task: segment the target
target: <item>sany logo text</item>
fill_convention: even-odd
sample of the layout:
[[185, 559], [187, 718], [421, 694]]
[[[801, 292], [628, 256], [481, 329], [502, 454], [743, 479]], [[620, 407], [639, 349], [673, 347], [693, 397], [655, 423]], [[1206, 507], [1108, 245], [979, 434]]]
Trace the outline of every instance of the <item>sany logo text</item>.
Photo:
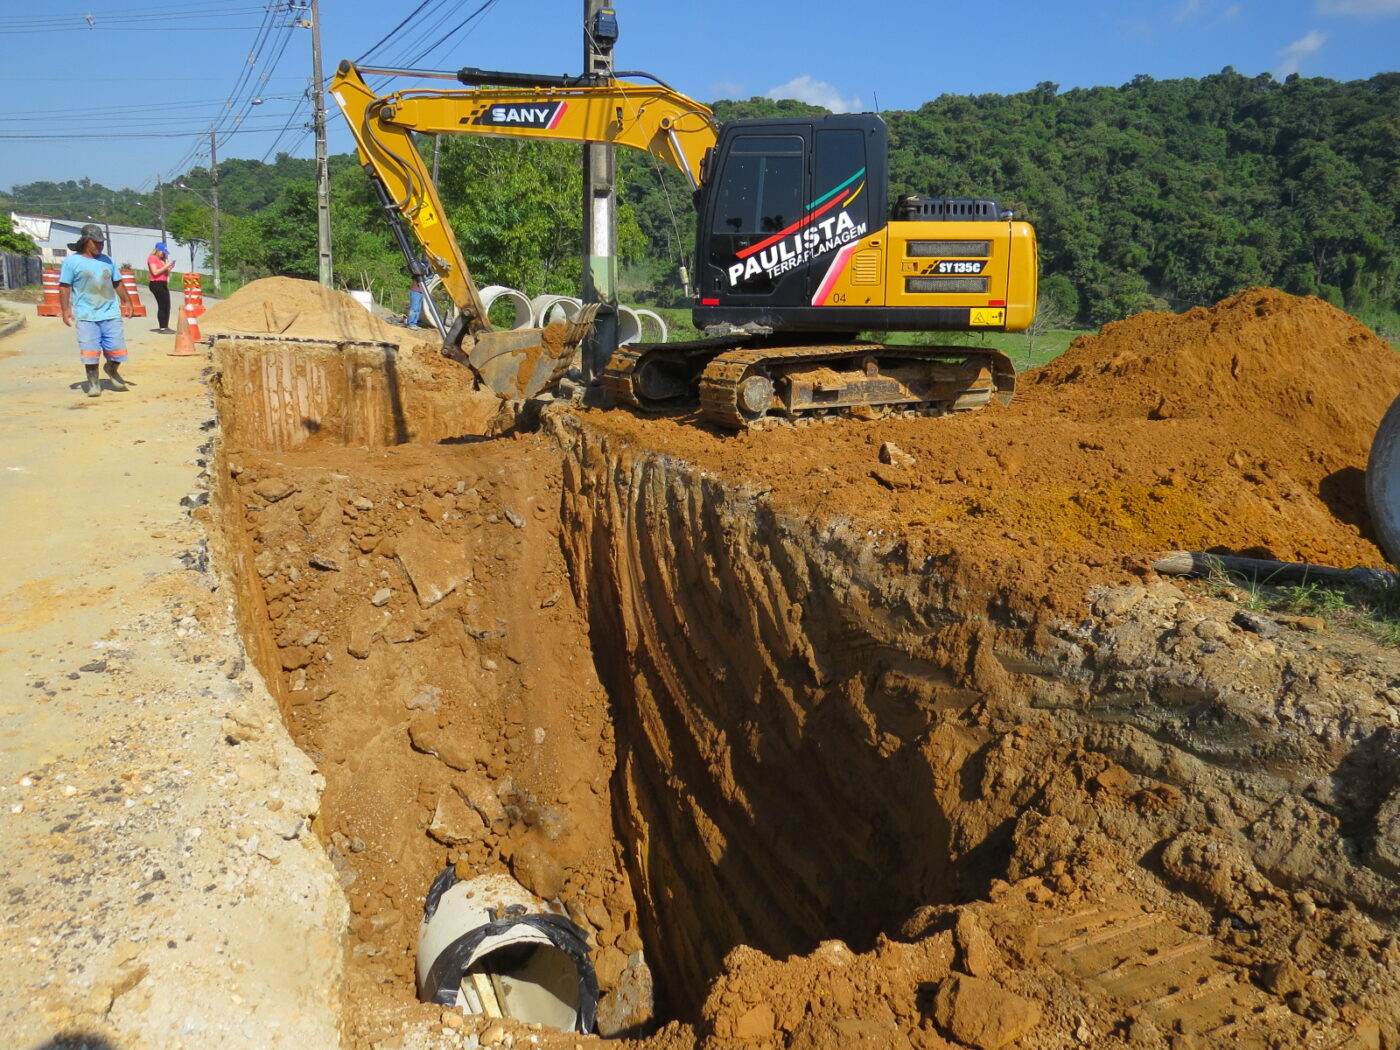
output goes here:
[[461, 123], [474, 125], [530, 128], [548, 130], [556, 127], [568, 104], [562, 101], [553, 103], [510, 105], [503, 104], [488, 106], [478, 115], [461, 118]]

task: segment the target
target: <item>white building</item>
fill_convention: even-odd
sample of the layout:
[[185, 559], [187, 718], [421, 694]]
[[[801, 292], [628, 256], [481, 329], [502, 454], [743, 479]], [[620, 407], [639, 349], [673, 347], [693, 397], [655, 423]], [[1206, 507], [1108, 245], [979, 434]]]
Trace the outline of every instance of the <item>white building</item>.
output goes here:
[[[76, 242], [80, 229], [94, 219], [62, 219], [10, 212], [15, 230], [32, 238], [38, 246], [43, 264], [59, 264], [69, 252], [68, 244]], [[108, 234], [105, 251], [119, 267], [128, 267], [144, 276], [146, 260], [162, 237], [158, 229], [95, 222]], [[175, 273], [206, 272], [206, 254], [202, 245], [197, 245], [192, 253], [189, 246], [178, 243], [167, 233], [165, 242], [175, 263]]]

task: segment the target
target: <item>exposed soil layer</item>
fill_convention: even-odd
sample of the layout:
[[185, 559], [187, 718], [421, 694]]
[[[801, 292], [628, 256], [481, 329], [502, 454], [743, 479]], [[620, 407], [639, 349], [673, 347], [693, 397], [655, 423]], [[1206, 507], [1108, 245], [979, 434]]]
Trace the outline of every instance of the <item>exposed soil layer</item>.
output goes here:
[[[773, 427], [741, 435], [619, 412], [588, 413], [590, 424], [765, 493], [768, 502], [814, 522], [849, 520], [908, 545], [913, 561], [926, 554], [944, 571], [966, 571], [971, 579], [1016, 581], [1016, 601], [1063, 613], [1082, 604], [1086, 583], [1118, 576], [1125, 565], [1142, 567], [1148, 553], [1168, 549], [1208, 550], [1343, 566], [1385, 564], [1366, 523], [1362, 480], [1371, 437], [1400, 384], [1400, 359], [1384, 341], [1350, 317], [1316, 298], [1298, 298], [1271, 289], [1253, 289], [1182, 315], [1142, 314], [1079, 339], [1051, 365], [1022, 376], [1014, 404], [938, 421], [890, 419], [859, 425]], [[887, 442], [909, 456], [884, 464], [879, 453]]]
[[[424, 892], [437, 870], [509, 871], [588, 930], [604, 990], [604, 1031], [637, 1035], [672, 1017], [647, 1047], [1003, 1047], [1400, 1046], [1396, 881], [1400, 865], [1400, 659], [1355, 639], [1298, 633], [1151, 575], [1145, 556], [1161, 548], [1211, 548], [1333, 563], [1381, 564], [1360, 514], [1359, 479], [1371, 433], [1400, 377], [1392, 350], [1326, 304], [1257, 289], [1184, 316], [1143, 315], [1080, 341], [1054, 366], [1023, 378], [1021, 401], [965, 417], [779, 428], [733, 437], [678, 419], [554, 407], [541, 434], [523, 435], [487, 413], [455, 443], [336, 449], [336, 427], [320, 427], [321, 447], [274, 445], [259, 405], [274, 408], [251, 368], [223, 436], [216, 503], [233, 553], [245, 637], [299, 741], [327, 778], [317, 829], [340, 873], [352, 911], [346, 1033], [349, 1046], [577, 1045], [585, 1039], [413, 1004], [412, 948]], [[379, 360], [346, 396], [383, 404], [398, 352]], [[343, 372], [343, 348], [290, 348], [304, 374]], [[445, 373], [438, 391], [468, 396], [468, 379]], [[229, 340], [224, 375], [250, 351]]]

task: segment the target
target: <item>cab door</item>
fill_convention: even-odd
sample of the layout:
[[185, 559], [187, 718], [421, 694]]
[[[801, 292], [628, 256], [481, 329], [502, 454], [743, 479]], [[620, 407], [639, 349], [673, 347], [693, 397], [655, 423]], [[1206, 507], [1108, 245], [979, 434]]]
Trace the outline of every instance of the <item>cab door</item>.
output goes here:
[[736, 121], [726, 127], [709, 176], [707, 205], [699, 215], [701, 252], [704, 267], [701, 279], [701, 306], [770, 308], [803, 304], [807, 287], [806, 272], [793, 246], [792, 231], [801, 224], [810, 195], [809, 158], [813, 134], [811, 124], [762, 121]]
[[803, 246], [810, 256], [807, 267], [806, 302], [811, 304], [822, 288], [838, 277], [837, 268], [848, 279], [865, 286], [865, 305], [883, 304], [882, 254], [878, 247], [866, 248], [857, 258], [844, 251], [883, 225], [883, 213], [879, 223], [872, 222], [872, 205], [883, 209], [885, 194], [883, 163], [872, 163], [872, 152], [883, 162], [884, 142], [878, 142], [878, 150], [871, 149], [875, 125], [849, 117], [830, 119], [817, 128], [814, 139], [813, 194], [808, 203], [806, 226], [803, 231]]

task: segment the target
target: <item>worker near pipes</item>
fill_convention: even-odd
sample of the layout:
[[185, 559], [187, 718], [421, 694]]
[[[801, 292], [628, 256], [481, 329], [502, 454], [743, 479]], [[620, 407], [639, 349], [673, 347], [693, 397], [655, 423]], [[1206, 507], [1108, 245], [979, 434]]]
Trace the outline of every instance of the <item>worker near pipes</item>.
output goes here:
[[68, 245], [71, 254], [65, 257], [60, 273], [59, 288], [62, 320], [70, 327], [75, 327], [81, 357], [85, 370], [84, 390], [89, 397], [99, 397], [103, 389], [98, 367], [106, 356], [105, 370], [114, 390], [126, 392], [127, 386], [119, 373], [119, 366], [128, 359], [122, 318], [133, 316], [132, 304], [125, 293], [120, 272], [111, 258], [103, 252], [105, 242], [101, 228], [94, 223], [82, 226], [78, 240]]
[[[424, 284], [421, 276], [417, 273], [410, 273], [411, 280], [409, 305], [404, 324], [411, 329], [419, 326], [424, 293]], [[420, 267], [426, 267], [426, 261], [420, 260]]]

